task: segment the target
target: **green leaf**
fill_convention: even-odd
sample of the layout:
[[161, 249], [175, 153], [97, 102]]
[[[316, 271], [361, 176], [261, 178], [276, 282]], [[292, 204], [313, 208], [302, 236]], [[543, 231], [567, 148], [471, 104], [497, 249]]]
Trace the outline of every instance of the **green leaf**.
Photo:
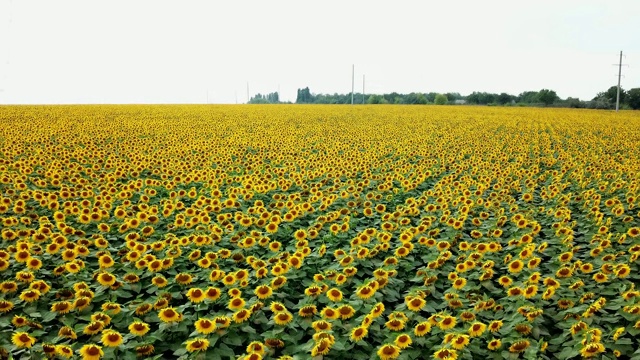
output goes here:
[[187, 347], [183, 347], [179, 349], [175, 351], [174, 351], [173, 355], [177, 356], [181, 356], [187, 353], [189, 351], [185, 348]]

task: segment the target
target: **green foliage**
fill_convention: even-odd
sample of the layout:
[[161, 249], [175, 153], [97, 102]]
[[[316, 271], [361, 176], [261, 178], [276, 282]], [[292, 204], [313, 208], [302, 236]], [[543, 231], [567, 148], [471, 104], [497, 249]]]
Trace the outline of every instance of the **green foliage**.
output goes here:
[[630, 89], [627, 93], [627, 98], [626, 96], [627, 103], [630, 107], [632, 109], [636, 110], [640, 109], [640, 88], [632, 88], [634, 89]]
[[251, 104], [271, 104], [280, 103], [279, 99], [279, 95], [278, 92], [275, 92], [264, 95], [263, 95], [259, 93], [254, 96], [250, 99], [248, 103]]
[[548, 106], [559, 100], [559, 98], [556, 93], [555, 91], [547, 89], [543, 89], [538, 92], [538, 93], [537, 97], [540, 102]]
[[442, 94], [437, 94], [434, 101], [436, 105], [442, 105], [446, 104], [448, 100], [446, 95]]
[[[606, 100], [614, 106], [616, 102], [617, 98], [617, 86], [611, 86], [603, 95]], [[624, 89], [620, 88], [620, 104], [625, 103], [626, 93]]]

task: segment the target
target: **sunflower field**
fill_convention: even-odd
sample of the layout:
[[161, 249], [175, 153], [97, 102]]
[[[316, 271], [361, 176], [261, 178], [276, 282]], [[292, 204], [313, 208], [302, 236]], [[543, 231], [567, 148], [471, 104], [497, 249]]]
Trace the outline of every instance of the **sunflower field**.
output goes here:
[[558, 109], [464, 107], [251, 105], [110, 106], [3, 106], [0, 115], [0, 359], [321, 359], [640, 359], [640, 114]]

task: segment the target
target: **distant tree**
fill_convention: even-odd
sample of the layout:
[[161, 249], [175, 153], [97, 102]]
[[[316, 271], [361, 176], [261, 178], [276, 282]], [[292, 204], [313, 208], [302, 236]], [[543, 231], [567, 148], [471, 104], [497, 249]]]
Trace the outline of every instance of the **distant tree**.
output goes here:
[[555, 91], [547, 89], [543, 89], [538, 92], [538, 96], [537, 97], [540, 102], [548, 106], [559, 100], [559, 98], [556, 93]]
[[538, 103], [539, 101], [538, 96], [538, 92], [536, 91], [525, 91], [518, 95], [516, 101], [522, 103], [529, 104]]
[[565, 100], [565, 105], [570, 108], [580, 108], [584, 107], [584, 105], [582, 101], [579, 100], [581, 99], [569, 97]]
[[[604, 94], [605, 99], [610, 102], [614, 107], [616, 102], [617, 96], [617, 86], [611, 86]], [[626, 95], [627, 95], [625, 91], [621, 87], [620, 92], [620, 104], [624, 103], [625, 101]]]
[[480, 104], [480, 94], [477, 92], [473, 92], [473, 93], [466, 96], [466, 99], [467, 103], [472, 104]]
[[447, 96], [448, 101], [453, 102], [457, 100], [460, 100], [464, 98], [460, 95], [460, 93], [455, 92], [453, 93], [450, 92], [445, 94], [446, 98]]
[[312, 103], [314, 102], [314, 98], [310, 91], [308, 87], [303, 88], [305, 89], [299, 89], [297, 90], [297, 94], [296, 103]]
[[405, 103], [408, 104], [425, 104], [429, 103], [425, 95], [421, 93], [411, 93], [405, 96]]
[[510, 103], [514, 98], [515, 97], [511, 95], [503, 92], [496, 97], [496, 102], [501, 105], [504, 105]]
[[425, 96], [427, 103], [434, 103], [437, 95], [438, 94], [434, 92], [430, 92], [426, 94], [425, 95]]
[[634, 88], [627, 91], [626, 98], [627, 103], [632, 109], [636, 110], [640, 109], [640, 88]]
[[435, 97], [434, 103], [437, 105], [442, 105], [446, 104], [448, 100], [446, 95], [442, 94], [437, 94]]
[[279, 96], [278, 92], [274, 92], [267, 95], [267, 101], [270, 103], [279, 103]]
[[383, 96], [379, 95], [370, 95], [367, 100], [367, 103], [370, 104], [383, 104], [381, 103], [387, 102], [386, 101]]
[[270, 93], [266, 95], [265, 95], [258, 93], [252, 97], [251, 98], [248, 103], [251, 104], [274, 104], [279, 103], [279, 96], [277, 92], [273, 92], [275, 93]]

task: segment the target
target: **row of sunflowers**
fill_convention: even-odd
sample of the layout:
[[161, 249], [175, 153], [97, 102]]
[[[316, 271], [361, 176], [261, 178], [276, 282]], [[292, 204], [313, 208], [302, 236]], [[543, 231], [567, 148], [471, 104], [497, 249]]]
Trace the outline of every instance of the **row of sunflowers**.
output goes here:
[[631, 112], [613, 113], [556, 109], [384, 106], [107, 106], [0, 106], [0, 359], [282, 359], [573, 359], [640, 359], [640, 297], [638, 263], [640, 252], [640, 116]]

